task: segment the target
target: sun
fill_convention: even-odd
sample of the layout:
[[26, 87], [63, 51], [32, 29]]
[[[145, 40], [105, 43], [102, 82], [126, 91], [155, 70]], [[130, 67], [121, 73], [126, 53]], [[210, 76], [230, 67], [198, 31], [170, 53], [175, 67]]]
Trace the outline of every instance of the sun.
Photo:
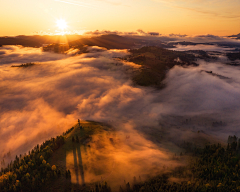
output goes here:
[[68, 27], [67, 22], [63, 19], [58, 19], [57, 21], [56, 19], [56, 23], [57, 27], [61, 30], [64, 30]]

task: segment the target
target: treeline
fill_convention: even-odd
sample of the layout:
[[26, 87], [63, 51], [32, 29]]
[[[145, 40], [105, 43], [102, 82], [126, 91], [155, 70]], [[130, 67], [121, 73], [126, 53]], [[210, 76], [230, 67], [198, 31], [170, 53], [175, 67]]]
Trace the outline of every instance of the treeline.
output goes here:
[[67, 130], [67, 131], [63, 133], [63, 137], [64, 136], [68, 134], [72, 131], [73, 131], [74, 127], [71, 128]]
[[122, 59], [141, 65], [141, 66], [140, 70], [136, 71], [132, 78], [135, 83], [141, 86], [152, 86], [160, 88], [164, 87], [165, 86], [161, 83], [165, 78], [168, 70], [172, 68], [176, 65], [182, 65], [180, 66], [191, 65], [198, 65], [194, 62], [196, 61], [196, 57], [194, 55], [185, 53], [183, 52], [168, 50], [163, 48], [151, 46], [146, 46], [139, 49], [132, 49], [128, 51], [132, 54]]
[[123, 188], [120, 186], [119, 192], [159, 192], [170, 191], [175, 192], [192, 191], [207, 191], [211, 192], [220, 191], [224, 192], [229, 191], [240, 191], [240, 143], [236, 136], [229, 136], [228, 141], [228, 145], [229, 146], [225, 147], [220, 144], [208, 145], [202, 149], [198, 149], [194, 147], [196, 154], [195, 158], [189, 165], [175, 168], [172, 172], [157, 176], [145, 182], [133, 182], [131, 187], [129, 183]]
[[[195, 146], [193, 147], [191, 143], [185, 143], [185, 147], [191, 148], [194, 155], [194, 159], [186, 166], [177, 167], [172, 171], [168, 173], [162, 174], [143, 182], [139, 178], [138, 182], [134, 177], [132, 184], [126, 183], [119, 187], [119, 192], [186, 192], [201, 192], [205, 191], [212, 192], [240, 191], [240, 140], [235, 136], [229, 136], [227, 148], [219, 144], [208, 145], [204, 148], [200, 149]], [[107, 192], [112, 190], [108, 188], [100, 191]], [[95, 188], [94, 192], [100, 192], [99, 187]]]
[[[182, 147], [188, 149], [188, 153], [192, 154], [193, 157], [188, 165], [176, 167], [175, 169], [149, 179], [143, 182], [140, 176], [137, 180], [135, 176], [131, 182], [124, 182], [119, 188], [119, 192], [173, 192], [185, 192], [189, 191], [193, 192], [206, 191], [212, 192], [219, 191], [240, 191], [240, 140], [235, 136], [228, 136], [228, 146], [223, 146], [219, 144], [208, 145], [203, 148], [199, 148], [191, 143], [184, 142]], [[65, 137], [63, 137], [75, 129], [73, 127], [61, 135], [46, 141], [42, 144], [35, 147], [25, 155], [16, 156], [15, 160], [9, 164], [5, 169], [1, 169], [0, 176], [0, 192], [10, 192], [21, 191], [25, 192], [34, 191], [41, 191], [42, 187], [50, 185], [61, 176], [65, 176], [70, 182], [71, 174], [69, 170], [60, 171], [60, 169], [55, 165], [49, 165], [48, 160], [52, 154], [65, 143]], [[109, 185], [106, 182], [93, 185], [92, 187], [83, 185], [83, 186], [74, 188], [75, 191], [98, 192], [110, 192], [112, 191]], [[71, 186], [64, 191], [72, 191], [73, 189]], [[72, 137], [76, 143], [79, 138]], [[179, 157], [185, 155], [181, 153]]]
[[226, 54], [229, 60], [234, 61], [240, 59], [240, 52], [235, 52], [237, 53], [228, 53]]
[[107, 182], [106, 182], [102, 184], [101, 183], [99, 184], [95, 184], [95, 188], [92, 190], [88, 192], [111, 192], [111, 190], [112, 192], [111, 187], [108, 186]]
[[31, 62], [29, 63], [27, 63], [19, 65], [13, 65], [10, 67], [29, 67], [35, 65], [35, 63]]
[[69, 179], [71, 178], [71, 174], [69, 170], [66, 170], [63, 174], [57, 166], [53, 165], [52, 166], [47, 162], [53, 153], [55, 151], [65, 143], [64, 135], [71, 132], [75, 128], [71, 128], [62, 135], [55, 138], [50, 138], [52, 139], [46, 141], [42, 144], [35, 147], [25, 155], [16, 156], [15, 160], [8, 164], [7, 168], [1, 168], [0, 177], [0, 192], [7, 192], [22, 191], [26, 192], [31, 191], [37, 191], [41, 189], [43, 185], [51, 182], [62, 175], [65, 175]]
[[69, 50], [70, 48], [68, 44], [58, 43], [52, 43], [54, 44], [50, 44], [42, 47], [42, 50], [46, 52], [48, 51], [52, 51], [56, 53], [63, 53]]
[[52, 43], [54, 44], [50, 44], [42, 47], [42, 50], [45, 52], [51, 52], [64, 54], [65, 53], [69, 50], [72, 49], [76, 49], [80, 50], [75, 54], [89, 53], [88, 48], [88, 46], [86, 45], [73, 45], [57, 43]]

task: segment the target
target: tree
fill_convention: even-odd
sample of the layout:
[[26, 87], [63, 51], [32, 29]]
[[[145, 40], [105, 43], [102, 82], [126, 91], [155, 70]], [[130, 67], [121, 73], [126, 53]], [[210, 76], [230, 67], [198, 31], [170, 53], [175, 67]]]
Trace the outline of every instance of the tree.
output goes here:
[[76, 138], [76, 142], [79, 143], [79, 139], [77, 135]]
[[66, 171], [68, 172], [68, 175], [71, 180], [71, 174], [70, 170]]
[[54, 171], [56, 171], [57, 167], [56, 169], [56, 165], [54, 165], [50, 168]]

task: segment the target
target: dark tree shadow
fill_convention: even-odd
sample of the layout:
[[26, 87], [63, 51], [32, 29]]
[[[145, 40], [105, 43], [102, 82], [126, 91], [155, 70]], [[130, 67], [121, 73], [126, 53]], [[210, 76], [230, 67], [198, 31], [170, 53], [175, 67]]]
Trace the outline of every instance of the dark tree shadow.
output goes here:
[[78, 168], [77, 155], [77, 146], [75, 145], [78, 145], [74, 143], [73, 146], [73, 151], [74, 163], [74, 167], [76, 178], [77, 183], [79, 184]]
[[81, 152], [80, 145], [78, 145], [77, 148], [78, 157], [78, 161], [79, 165], [78, 163], [79, 166], [81, 178], [82, 180], [82, 184], [85, 184], [84, 177], [84, 172], [82, 160]]
[[[81, 153], [80, 144], [78, 143], [74, 143], [73, 146], [73, 150], [74, 162], [74, 166], [76, 177], [77, 183], [80, 184], [79, 181], [79, 177], [80, 176], [81, 176], [81, 184], [84, 185], [85, 183], [84, 174], [84, 170], [82, 161], [82, 157]], [[79, 171], [80, 173], [81, 174], [79, 175]]]

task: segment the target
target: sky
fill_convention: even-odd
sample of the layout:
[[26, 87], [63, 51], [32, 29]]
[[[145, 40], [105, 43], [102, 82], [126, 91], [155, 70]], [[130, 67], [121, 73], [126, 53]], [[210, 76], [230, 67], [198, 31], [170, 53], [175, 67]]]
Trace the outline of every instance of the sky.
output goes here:
[[239, 11], [240, 5], [240, 0], [120, 0], [90, 0], [86, 1], [82, 0], [0, 0], [0, 10], [0, 36], [41, 34], [46, 33], [55, 33], [60, 30], [56, 24], [56, 20], [61, 19], [65, 20], [68, 26], [65, 30], [73, 32], [83, 33], [84, 31], [105, 30], [109, 30], [126, 32], [135, 31], [139, 29], [150, 32], [158, 32], [161, 34], [182, 34], [193, 35], [206, 34], [223, 35], [221, 36], [236, 34], [240, 33], [240, 15]]

